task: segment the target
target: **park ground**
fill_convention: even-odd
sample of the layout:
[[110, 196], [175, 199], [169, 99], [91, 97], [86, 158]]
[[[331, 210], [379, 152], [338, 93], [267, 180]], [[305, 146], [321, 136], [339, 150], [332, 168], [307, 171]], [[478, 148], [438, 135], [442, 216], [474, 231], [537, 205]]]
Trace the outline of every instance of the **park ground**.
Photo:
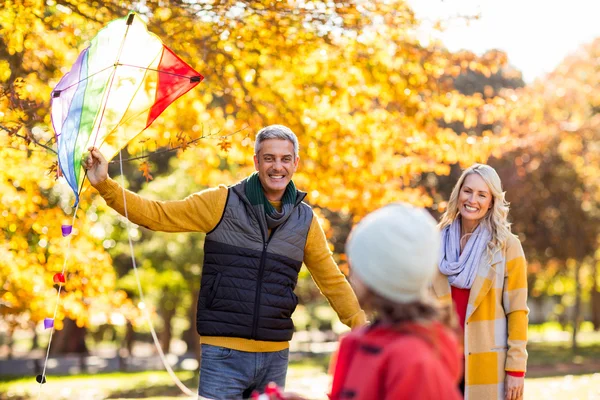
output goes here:
[[[531, 333], [531, 340], [528, 348], [530, 357], [526, 383], [525, 400], [547, 399], [568, 400], [600, 400], [600, 332], [582, 332], [579, 337], [579, 348], [574, 352], [570, 347], [569, 336], [567, 332], [534, 330]], [[4, 375], [0, 376], [0, 399], [22, 400], [27, 399], [74, 399], [85, 400], [108, 399], [133, 399], [172, 400], [186, 398], [172, 381], [168, 374], [163, 371], [124, 372], [68, 375], [48, 375], [48, 382], [40, 388], [33, 376], [24, 376]], [[330, 354], [325, 352], [318, 355], [307, 355], [292, 357], [287, 382], [287, 389], [303, 395], [307, 398], [317, 400], [326, 399], [325, 394], [330, 382], [327, 372]], [[193, 371], [178, 371], [178, 376], [187, 387], [194, 390], [197, 385], [197, 374]], [[10, 360], [0, 360], [4, 367], [9, 366]]]

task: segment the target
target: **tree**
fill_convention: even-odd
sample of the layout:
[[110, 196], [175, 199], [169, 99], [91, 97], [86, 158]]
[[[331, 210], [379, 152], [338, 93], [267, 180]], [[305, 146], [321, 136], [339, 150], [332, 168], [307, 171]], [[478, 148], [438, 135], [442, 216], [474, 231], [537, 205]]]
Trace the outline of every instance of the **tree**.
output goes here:
[[[345, 221], [357, 219], [385, 203], [402, 200], [421, 205], [432, 205], [423, 174], [447, 175], [450, 164], [466, 165], [512, 148], [509, 129], [492, 132], [483, 129], [478, 137], [447, 127], [458, 122], [468, 130], [480, 124], [490, 125], [501, 116], [507, 102], [504, 97], [459, 93], [452, 78], [473, 70], [487, 76], [495, 73], [507, 62], [504, 53], [493, 51], [480, 58], [468, 52], [451, 53], [438, 43], [424, 45], [413, 35], [419, 24], [409, 6], [402, 1], [374, 2], [336, 0], [326, 3], [319, 1], [291, 2], [216, 0], [202, 3], [174, 0], [170, 2], [146, 1], [141, 14], [149, 20], [149, 29], [208, 79], [173, 105], [138, 139], [127, 147], [128, 154], [151, 157], [158, 150], [179, 147], [180, 173], [191, 177], [196, 188], [231, 183], [248, 175], [252, 168], [252, 134], [265, 124], [284, 123], [300, 136], [302, 165], [296, 179], [299, 187], [309, 192], [308, 200], [317, 207], [341, 213]], [[29, 2], [10, 0], [0, 11], [0, 128], [5, 139], [26, 153], [52, 147], [49, 111], [50, 92], [86, 44], [107, 21], [126, 15], [129, 9], [118, 1], [100, 1], [90, 4], [76, 0]], [[81, 203], [86, 213], [91, 200], [86, 197]], [[52, 159], [45, 154], [45, 168], [49, 169]], [[242, 129], [241, 133], [225, 136]]]
[[[530, 271], [529, 282], [530, 294], [535, 298], [544, 295], [560, 295], [564, 307], [571, 306], [577, 316], [573, 323], [575, 331], [579, 323], [580, 291], [584, 284], [579, 282], [582, 268], [588, 264], [596, 246], [598, 232], [597, 225], [599, 221], [585, 212], [576, 194], [583, 191], [584, 183], [569, 163], [562, 158], [558, 151], [560, 145], [555, 141], [550, 141], [547, 147], [540, 149], [523, 149], [507, 155], [502, 160], [491, 160], [490, 164], [496, 168], [502, 178], [508, 201], [512, 202], [511, 213], [512, 229], [514, 233], [518, 234], [528, 258]], [[564, 290], [556, 292], [557, 284], [566, 280], [576, 284], [566, 286]], [[567, 322], [562, 308], [558, 316], [562, 322]]]
[[[70, 205], [61, 199], [59, 190], [53, 190], [54, 178], [44, 173], [51, 162], [44, 151], [28, 150], [3, 134], [0, 138], [0, 156], [4, 163], [0, 171], [0, 186], [2, 194], [0, 201], [0, 230], [2, 237], [0, 241], [0, 298], [2, 302], [0, 313], [11, 329], [33, 327], [46, 318], [54, 318], [55, 307], [58, 303], [55, 325], [60, 331], [66, 318], [73, 321], [74, 326], [82, 327], [88, 325], [91, 315], [117, 310], [126, 304], [125, 298], [115, 291], [115, 276], [110, 257], [103, 249], [101, 240], [95, 236], [94, 223], [89, 217], [95, 213], [95, 206], [87, 195], [85, 201], [89, 205], [79, 211], [71, 238], [62, 238], [61, 233], [61, 223], [71, 224]], [[57, 299], [58, 287], [53, 280], [55, 274], [62, 272], [64, 267], [65, 273], [65, 282]], [[56, 335], [55, 342], [58, 350], [61, 346], [61, 341], [74, 339]]]
[[[268, 124], [284, 122], [298, 134], [303, 145], [301, 155], [304, 163], [297, 180], [310, 192], [312, 202], [322, 207], [347, 212], [358, 217], [389, 201], [404, 200], [423, 205], [432, 204], [418, 180], [423, 172], [448, 173], [447, 164], [485, 160], [493, 149], [499, 149], [507, 141], [499, 135], [472, 138], [444, 127], [440, 122], [464, 121], [467, 127], [476, 124], [475, 111], [494, 100], [458, 93], [447, 76], [457, 76], [461, 71], [474, 70], [489, 75], [506, 62], [504, 53], [490, 52], [480, 59], [468, 52], [450, 53], [437, 43], [424, 46], [410, 33], [419, 25], [410, 8], [401, 0], [389, 2], [307, 2], [302, 4], [262, 1], [237, 2], [217, 1], [205, 5], [174, 1], [167, 8], [156, 2], [147, 2], [145, 14], [150, 17], [150, 28], [186, 59], [195, 61], [197, 69], [209, 77], [202, 87], [170, 110], [144, 136], [145, 144], [131, 144], [130, 151], [137, 152], [144, 146], [148, 151], [174, 143], [179, 131], [191, 141], [212, 128], [229, 133], [248, 125], [247, 135]], [[24, 6], [9, 2], [7, 14], [21, 16], [17, 20], [6, 18], [13, 29], [18, 22], [36, 26], [54, 43], [39, 42], [38, 36], [26, 35], [20, 39], [28, 46], [18, 47], [13, 41], [4, 46], [16, 56], [8, 64], [9, 78], [4, 87], [13, 88], [20, 78], [28, 88], [59, 78], [58, 67], [68, 65], [75, 58], [76, 31], [86, 40], [107, 20], [127, 13], [117, 2], [101, 1], [93, 10], [83, 3], [59, 1], [54, 5], [22, 10]], [[251, 169], [251, 141], [239, 135], [232, 140], [227, 162], [245, 166], [227, 181], [231, 182]], [[219, 168], [221, 156], [212, 142], [189, 150], [190, 157], [204, 160], [206, 169]], [[47, 66], [24, 62], [33, 56], [31, 49], [58, 47], [65, 58], [55, 60], [49, 57]], [[40, 108], [44, 125], [49, 122], [42, 109], [49, 93], [47, 89], [35, 96], [21, 95], [17, 99], [30, 101]], [[11, 126], [26, 128], [31, 125], [30, 106], [25, 111], [25, 120], [14, 114]], [[23, 137], [36, 138], [28, 132], [22, 132]]]
[[[518, 97], [507, 116], [512, 131], [526, 143], [536, 149], [537, 156], [525, 155], [517, 160], [516, 170], [520, 177], [532, 173], [531, 168], [547, 172], [553, 167], [547, 164], [544, 157], [553, 156], [556, 167], [552, 173], [552, 182], [545, 180], [547, 186], [536, 188], [546, 200], [546, 208], [542, 208], [538, 222], [550, 231], [550, 237], [544, 237], [545, 232], [536, 234], [533, 239], [544, 243], [535, 254], [539, 257], [557, 257], [563, 261], [562, 265], [570, 267], [574, 274], [573, 349], [577, 347], [576, 337], [580, 319], [582, 288], [590, 287], [593, 301], [592, 305], [596, 315], [600, 309], [600, 295], [598, 291], [597, 251], [600, 232], [598, 223], [600, 215], [600, 120], [598, 114], [600, 107], [600, 96], [597, 88], [600, 81], [599, 57], [600, 51], [600, 40], [596, 40], [565, 59], [555, 70], [545, 78], [519, 92]], [[592, 265], [592, 273], [588, 274], [591, 284], [581, 283], [582, 267]], [[548, 246], [548, 240], [554, 241], [553, 246]]]

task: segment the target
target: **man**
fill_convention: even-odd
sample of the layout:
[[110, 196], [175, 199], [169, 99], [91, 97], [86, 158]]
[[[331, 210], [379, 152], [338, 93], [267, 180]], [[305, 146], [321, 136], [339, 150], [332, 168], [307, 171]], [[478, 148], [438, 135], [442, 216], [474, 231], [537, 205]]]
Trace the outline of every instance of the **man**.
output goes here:
[[[125, 191], [127, 214], [132, 222], [156, 231], [179, 232], [206, 232], [204, 263], [197, 312], [197, 331], [201, 335], [202, 349], [199, 392], [200, 398], [217, 399], [248, 398], [253, 390], [263, 391], [269, 381], [284, 386], [288, 363], [289, 343], [294, 331], [291, 317], [298, 300], [294, 292], [300, 268], [305, 263], [318, 287], [329, 301], [343, 323], [353, 328], [365, 324], [365, 317], [351, 288], [332, 258], [323, 230], [310, 207], [302, 201], [306, 194], [295, 189], [292, 177], [299, 163], [297, 136], [288, 128], [280, 125], [272, 125], [259, 130], [255, 143], [254, 165], [257, 172], [231, 187], [221, 186], [193, 194], [183, 200], [163, 202], [146, 200], [131, 192]], [[96, 148], [90, 148], [90, 155], [84, 163], [88, 178], [110, 207], [124, 215], [123, 189], [108, 177], [107, 162]]]

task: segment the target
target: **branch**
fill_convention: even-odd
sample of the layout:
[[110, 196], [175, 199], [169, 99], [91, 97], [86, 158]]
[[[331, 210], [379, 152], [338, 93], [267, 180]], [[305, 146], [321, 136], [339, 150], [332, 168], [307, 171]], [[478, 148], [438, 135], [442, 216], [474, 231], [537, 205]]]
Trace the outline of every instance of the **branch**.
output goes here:
[[[133, 157], [122, 159], [122, 161], [132, 161], [144, 159], [148, 158], [152, 156], [162, 154], [181, 149], [184, 145], [179, 146], [170, 148], [157, 151], [146, 155]], [[201, 136], [197, 138], [185, 143], [186, 147], [190, 145], [198, 142], [199, 140], [208, 138], [217, 135], [220, 131], [206, 135]], [[244, 126], [244, 127], [230, 134], [221, 136], [223, 138], [230, 137], [248, 128], [248, 126]], [[113, 164], [120, 161], [113, 160], [108, 163]]]
[[[73, 12], [80, 16], [89, 20], [97, 23], [103, 26], [109, 21], [99, 19], [94, 15], [89, 14], [83, 11], [80, 6], [77, 2], [72, 2], [69, 0], [57, 0], [57, 4], [59, 4], [69, 9]], [[108, 20], [119, 17], [126, 16], [129, 10], [120, 6], [112, 4], [109, 2], [104, 2], [103, 7], [105, 7], [111, 14]]]
[[41, 147], [49, 151], [55, 155], [58, 155], [57, 151], [46, 145], [41, 143], [33, 137], [30, 138], [25, 136], [20, 135], [17, 133], [15, 133], [14, 136], [18, 137], [26, 141], [27, 142], [28, 141], [32, 142], [36, 145]]
[[8, 128], [2, 125], [0, 125], [0, 129], [4, 130], [5, 131], [10, 135], [8, 136], [14, 136], [22, 139], [27, 143], [32, 142], [36, 145], [45, 149], [48, 151], [52, 152], [53, 154], [58, 155], [56, 151], [50, 147], [46, 145], [41, 143], [32, 136], [28, 136], [19, 134], [16, 130]]
[[[11, 136], [15, 136], [23, 140], [27, 143], [32, 142], [36, 145], [45, 149], [56, 155], [58, 155], [57, 151], [35, 139], [33, 136], [26, 136], [18, 134], [15, 130], [6, 127], [0, 124], [0, 129], [5, 131]], [[154, 152], [150, 154], [146, 155], [127, 158], [121, 161], [133, 161], [148, 158], [152, 156], [169, 152], [181, 149], [183, 145], [178, 146]], [[186, 147], [197, 142], [202, 139], [210, 138], [210, 137], [218, 135], [221, 131], [222, 130], [206, 135], [203, 135], [190, 141], [185, 143]], [[248, 128], [248, 126], [245, 126], [240, 129], [232, 133], [226, 135], [220, 136], [223, 138], [227, 138], [239, 133]], [[108, 163], [112, 164], [118, 162], [115, 160], [113, 160]]]

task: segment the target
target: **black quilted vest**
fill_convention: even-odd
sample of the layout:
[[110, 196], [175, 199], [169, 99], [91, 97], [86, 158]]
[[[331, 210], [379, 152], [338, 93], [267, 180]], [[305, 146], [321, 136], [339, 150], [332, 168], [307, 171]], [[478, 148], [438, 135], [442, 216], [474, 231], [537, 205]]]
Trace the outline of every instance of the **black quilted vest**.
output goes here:
[[245, 180], [228, 189], [228, 198], [221, 221], [206, 237], [204, 249], [205, 253], [197, 311], [197, 330], [200, 335], [226, 337], [234, 337], [266, 341], [290, 341], [294, 328], [291, 316], [297, 305], [298, 299], [294, 293], [299, 271], [302, 265], [307, 236], [313, 217], [312, 209], [302, 201], [306, 194], [298, 191], [294, 209], [287, 219], [268, 235], [266, 221], [259, 221], [245, 194]]

